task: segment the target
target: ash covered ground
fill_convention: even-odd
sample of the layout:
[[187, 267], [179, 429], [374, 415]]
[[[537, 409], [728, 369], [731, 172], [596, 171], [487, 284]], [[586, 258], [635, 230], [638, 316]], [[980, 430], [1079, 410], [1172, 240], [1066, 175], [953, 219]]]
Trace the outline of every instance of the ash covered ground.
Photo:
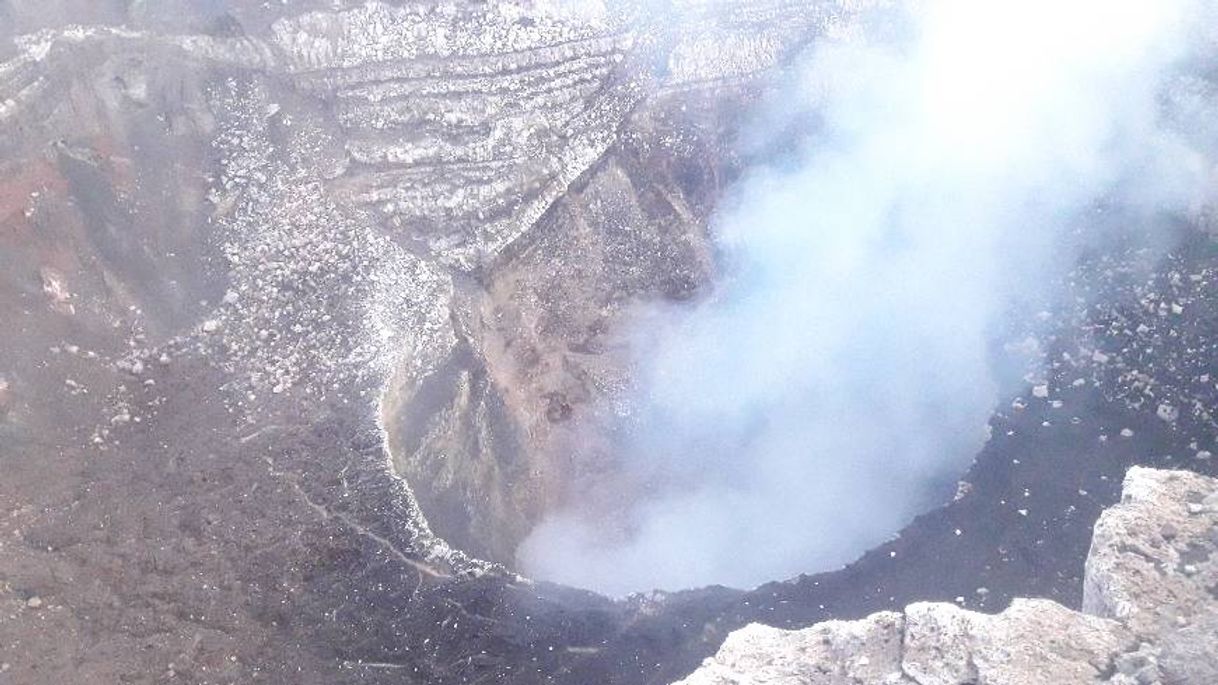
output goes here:
[[[630, 386], [629, 321], [640, 301], [694, 302], [715, 287], [717, 270], [709, 217], [750, 161], [736, 143], [743, 120], [798, 51], [846, 32], [863, 3], [690, 4], [677, 23], [642, 4], [588, 14], [545, 4], [152, 2], [0, 2], [0, 487], [0, 683], [104, 682], [285, 683], [665, 683], [686, 675], [733, 630], [755, 620], [788, 629], [933, 599], [998, 612], [1015, 596], [1048, 597], [1077, 608], [1091, 527], [1133, 463], [1216, 473], [1218, 251], [1199, 212], [1147, 245], [1135, 236], [1085, 251], [1060, 285], [1067, 294], [1013, 318], [1009, 349], [1037, 348], [1048, 362], [992, 415], [990, 440], [942, 503], [845, 568], [740, 590], [717, 587], [616, 599], [519, 576], [512, 567], [514, 549], [575, 476], [601, 467], [567, 457]], [[1088, 223], [1120, 222], [1120, 211], [1099, 207]]]

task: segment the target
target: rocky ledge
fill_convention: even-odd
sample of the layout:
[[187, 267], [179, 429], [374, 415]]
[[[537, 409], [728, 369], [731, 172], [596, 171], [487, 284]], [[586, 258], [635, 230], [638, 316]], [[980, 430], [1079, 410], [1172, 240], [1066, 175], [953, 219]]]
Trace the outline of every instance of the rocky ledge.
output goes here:
[[1218, 480], [1192, 473], [1133, 467], [1125, 478], [1121, 502], [1104, 512], [1096, 524], [1087, 564], [1082, 612], [1045, 599], [1016, 599], [1002, 613], [991, 615], [968, 611], [948, 603], [915, 603], [898, 612], [881, 612], [857, 621], [828, 621], [794, 632], [753, 624], [731, 634], [717, 654], [681, 683], [685, 685], [765, 684], [840, 685], [1035, 685], [1097, 683], [1128, 685], [1174, 685], [1218, 683]]

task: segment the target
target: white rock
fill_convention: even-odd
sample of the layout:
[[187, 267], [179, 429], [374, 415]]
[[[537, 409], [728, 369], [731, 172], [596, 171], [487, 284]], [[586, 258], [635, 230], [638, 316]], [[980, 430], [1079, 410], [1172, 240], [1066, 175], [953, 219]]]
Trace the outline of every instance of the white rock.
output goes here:
[[854, 682], [890, 685], [917, 685], [902, 675], [900, 660], [904, 622], [902, 615], [894, 612], [881, 612], [857, 621], [828, 621], [800, 631], [789, 631], [753, 624], [731, 633], [716, 656], [706, 660], [700, 669], [683, 681], [681, 685], [743, 685], [747, 683], [774, 685], [825, 685]]
[[1084, 615], [1047, 600], [1016, 599], [1007, 610], [997, 615], [985, 615], [942, 603], [911, 604], [906, 610], [906, 633], [902, 666], [905, 673], [921, 685], [958, 685], [962, 683], [988, 683], [1008, 685], [1042, 683], [1076, 683], [1099, 682], [1099, 657], [1123, 651], [1133, 644], [1132, 634], [1114, 621]]
[[1121, 503], [1103, 512], [1096, 525], [1084, 578], [1083, 611], [1120, 620], [1138, 634], [1149, 637], [1163, 649], [1158, 664], [1166, 682], [1218, 684], [1218, 606], [1210, 588], [1218, 586], [1218, 522], [1207, 502], [1218, 502], [1218, 481], [1189, 472], [1157, 470], [1134, 466], [1126, 475]]
[[[1184, 566], [1178, 548], [1185, 540], [1212, 550], [1216, 546], [1210, 535], [1216, 523], [1210, 517], [1194, 515], [1205, 512], [1200, 500], [1218, 490], [1216, 481], [1189, 472], [1165, 471], [1134, 467], [1126, 474], [1121, 502], [1103, 513], [1096, 524], [1084, 579], [1083, 609], [1088, 613], [1127, 621], [1140, 632], [1151, 632], [1183, 615], [1212, 604], [1213, 598], [1194, 581], [1166, 570]], [[1167, 524], [1173, 529], [1173, 544], [1162, 545], [1162, 529]], [[1207, 560], [1199, 569], [1218, 575], [1218, 563]], [[1190, 491], [1196, 501], [1189, 500]]]
[[1174, 423], [1179, 417], [1179, 410], [1170, 404], [1162, 403], [1158, 405], [1156, 413], [1159, 418], [1168, 423]]

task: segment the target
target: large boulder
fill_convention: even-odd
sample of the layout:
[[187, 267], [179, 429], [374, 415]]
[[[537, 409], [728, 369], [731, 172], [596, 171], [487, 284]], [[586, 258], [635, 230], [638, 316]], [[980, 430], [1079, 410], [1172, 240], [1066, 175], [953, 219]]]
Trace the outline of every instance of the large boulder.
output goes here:
[[1218, 481], [1189, 472], [1167, 471], [1136, 467], [1127, 472], [1121, 502], [1104, 513], [1097, 522], [1086, 566], [1083, 612], [1115, 619], [1127, 625], [1140, 639], [1161, 646], [1160, 665], [1166, 683], [1218, 683], [1218, 558]]

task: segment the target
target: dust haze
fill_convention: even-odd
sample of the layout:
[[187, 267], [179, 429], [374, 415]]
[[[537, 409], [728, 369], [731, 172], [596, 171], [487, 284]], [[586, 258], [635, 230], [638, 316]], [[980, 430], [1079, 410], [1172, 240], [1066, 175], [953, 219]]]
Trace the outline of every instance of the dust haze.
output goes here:
[[[1077, 244], [1065, 238], [1101, 202], [1118, 202], [1130, 216], [1184, 215], [1198, 206], [1209, 164], [1172, 102], [1190, 96], [1187, 60], [1210, 45], [1198, 7], [1182, 0], [1149, 3], [1090, 0], [1011, 2], [967, 0], [922, 3], [896, 17], [887, 10], [876, 20], [898, 29], [861, 31], [854, 38], [821, 43], [798, 58], [779, 90], [757, 111], [744, 137], [748, 146], [785, 152], [753, 167], [730, 192], [713, 224], [723, 273], [712, 295], [692, 305], [657, 305], [639, 319], [637, 354], [640, 390], [620, 428], [622, 478], [592, 486], [596, 495], [551, 513], [518, 550], [527, 574], [613, 594], [720, 584], [743, 587], [843, 565], [893, 534], [918, 513], [947, 499], [943, 488], [962, 473], [986, 440], [987, 420], [1000, 397], [1021, 389], [995, 371], [991, 353], [1014, 304], [1059, 279]], [[800, 118], [815, 124], [792, 145], [772, 137]]]

